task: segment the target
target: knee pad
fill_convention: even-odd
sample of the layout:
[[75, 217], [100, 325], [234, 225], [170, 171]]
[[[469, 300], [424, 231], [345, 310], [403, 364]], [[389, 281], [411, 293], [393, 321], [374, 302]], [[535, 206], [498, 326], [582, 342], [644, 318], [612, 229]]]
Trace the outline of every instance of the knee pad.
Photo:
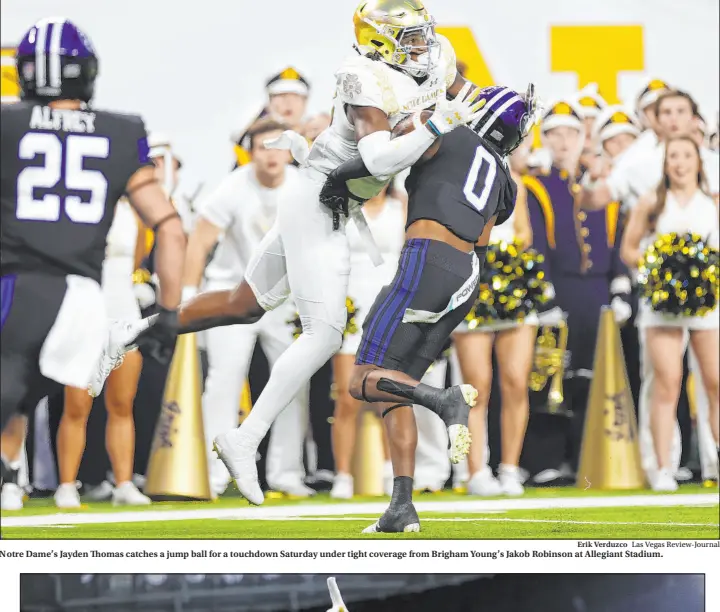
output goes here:
[[336, 353], [342, 345], [343, 339], [343, 333], [334, 326], [320, 319], [308, 317], [301, 317], [301, 321], [304, 335], [320, 346], [325, 350], [329, 351], [330, 356]]

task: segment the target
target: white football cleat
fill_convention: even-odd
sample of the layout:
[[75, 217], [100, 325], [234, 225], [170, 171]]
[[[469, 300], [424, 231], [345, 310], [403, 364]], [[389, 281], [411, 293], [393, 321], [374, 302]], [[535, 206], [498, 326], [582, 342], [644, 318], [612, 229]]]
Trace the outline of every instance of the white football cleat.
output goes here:
[[140, 333], [150, 326], [156, 315], [143, 319], [132, 321], [112, 321], [109, 328], [108, 340], [102, 354], [94, 377], [88, 387], [88, 392], [91, 397], [97, 397], [102, 391], [105, 382], [111, 372], [122, 364], [125, 354], [134, 348], [126, 346]]
[[257, 448], [246, 439], [242, 432], [242, 428], [237, 428], [218, 436], [214, 440], [213, 448], [226, 467], [234, 481], [241, 495], [254, 505], [261, 505], [264, 501], [264, 495], [259, 485], [256, 461]]

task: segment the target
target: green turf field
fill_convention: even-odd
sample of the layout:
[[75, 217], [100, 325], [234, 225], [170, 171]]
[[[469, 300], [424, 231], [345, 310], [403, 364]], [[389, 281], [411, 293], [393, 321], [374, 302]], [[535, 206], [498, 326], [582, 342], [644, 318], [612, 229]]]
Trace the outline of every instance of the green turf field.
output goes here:
[[213, 502], [158, 503], [148, 508], [114, 508], [108, 503], [89, 503], [74, 511], [57, 511], [50, 500], [30, 500], [21, 512], [4, 512], [0, 523], [3, 538], [32, 539], [346, 539], [397, 537], [423, 539], [548, 539], [556, 538], [637, 539], [720, 539], [718, 490], [688, 484], [674, 494], [656, 494], [649, 492], [601, 492], [576, 489], [529, 489], [524, 497], [485, 499], [449, 493], [416, 495], [416, 504], [421, 520], [422, 533], [402, 535], [361, 535], [362, 529], [376, 520], [386, 507], [388, 498], [359, 498], [349, 503], [330, 500], [326, 494], [302, 501], [268, 499], [262, 507], [251, 507], [241, 498], [229, 496]]

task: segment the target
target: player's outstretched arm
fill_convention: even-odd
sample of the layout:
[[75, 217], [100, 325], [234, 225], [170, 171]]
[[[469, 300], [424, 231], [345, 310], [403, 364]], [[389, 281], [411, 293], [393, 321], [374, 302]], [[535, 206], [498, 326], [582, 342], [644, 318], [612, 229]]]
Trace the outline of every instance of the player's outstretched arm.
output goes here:
[[156, 269], [160, 283], [160, 298], [157, 303], [165, 309], [175, 309], [180, 304], [183, 273], [183, 263], [185, 259], [186, 239], [179, 215], [155, 178], [153, 168], [146, 166], [136, 171], [128, 181], [127, 191], [130, 202], [146, 224], [154, 230], [157, 244], [157, 249], [155, 257]]
[[435, 109], [422, 129], [418, 129], [397, 138], [391, 138], [390, 128], [387, 116], [382, 110], [374, 107], [348, 106], [348, 118], [354, 126], [359, 152], [372, 175], [382, 180], [386, 180], [414, 164], [433, 143], [438, 137], [474, 120], [485, 101], [475, 102], [480, 90], [471, 90], [472, 85], [468, 82], [460, 91], [454, 100], [448, 100], [444, 89], [440, 91], [435, 104]]

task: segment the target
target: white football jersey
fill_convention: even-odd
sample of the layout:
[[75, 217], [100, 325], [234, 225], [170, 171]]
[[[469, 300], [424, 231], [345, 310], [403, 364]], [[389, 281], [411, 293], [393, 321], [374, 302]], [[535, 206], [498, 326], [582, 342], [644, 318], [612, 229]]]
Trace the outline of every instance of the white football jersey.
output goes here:
[[[331, 125], [315, 140], [308, 161], [309, 165], [326, 174], [342, 163], [358, 155], [354, 126], [348, 121], [345, 105], [364, 106], [378, 108], [388, 115], [390, 126], [394, 127], [402, 118], [419, 110], [433, 106], [439, 93], [454, 82], [457, 73], [455, 53], [450, 42], [444, 36], [438, 36], [441, 51], [438, 64], [428, 76], [420, 83], [407, 74], [381, 61], [372, 60], [356, 53], [346, 59], [336, 74], [336, 91]], [[356, 182], [352, 187], [357, 196], [369, 198], [377, 194], [386, 183], [371, 177]]]

